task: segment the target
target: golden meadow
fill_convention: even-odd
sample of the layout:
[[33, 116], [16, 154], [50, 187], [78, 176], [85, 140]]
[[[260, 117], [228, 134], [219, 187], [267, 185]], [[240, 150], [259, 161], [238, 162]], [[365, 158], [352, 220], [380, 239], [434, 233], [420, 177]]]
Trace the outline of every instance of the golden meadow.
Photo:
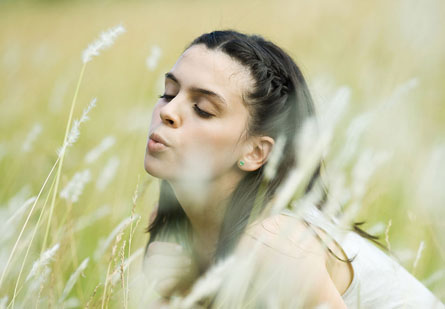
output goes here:
[[[445, 100], [445, 39], [444, 4], [439, 1], [344, 1], [336, 3], [325, 1], [215, 1], [77, 2], [11, 2], [0, 4], [0, 247], [0, 308], [61, 307], [139, 307], [141, 297], [134, 279], [141, 272], [142, 250], [149, 237], [145, 232], [150, 211], [156, 202], [158, 182], [144, 172], [143, 162], [152, 107], [163, 90], [162, 78], [189, 42], [199, 34], [216, 29], [232, 28], [249, 33], [259, 33], [285, 48], [301, 67], [308, 81], [319, 109], [327, 105], [340, 88], [350, 93], [347, 109], [335, 131], [331, 153], [339, 152], [347, 146], [348, 131], [361, 129], [350, 126], [359, 116], [375, 111], [373, 119], [359, 139], [355, 163], [347, 164], [342, 173], [347, 188], [358, 184], [353, 169], [361, 153], [371, 150], [386, 155], [387, 160], [378, 166], [364, 184], [367, 188], [354, 221], [367, 221], [362, 227], [369, 232], [381, 235], [380, 241], [391, 249], [395, 257], [443, 301], [445, 297]], [[83, 66], [82, 53], [103, 31], [120, 24], [126, 29], [112, 45], [86, 64], [78, 85]], [[77, 140], [60, 156], [66, 134], [95, 97], [97, 102], [80, 125]], [[67, 199], [62, 191], [74, 182]]]

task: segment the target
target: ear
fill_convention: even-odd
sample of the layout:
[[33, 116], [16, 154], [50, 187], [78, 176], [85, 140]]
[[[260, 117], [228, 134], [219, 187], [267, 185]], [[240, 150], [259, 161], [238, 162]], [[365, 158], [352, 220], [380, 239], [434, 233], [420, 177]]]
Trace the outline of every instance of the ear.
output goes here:
[[240, 165], [238, 160], [238, 166], [241, 170], [248, 171], [254, 171], [260, 168], [267, 161], [268, 157], [272, 150], [274, 144], [274, 140], [268, 136], [256, 136], [252, 137], [247, 141], [245, 149], [242, 154], [240, 159], [245, 163], [242, 165]]

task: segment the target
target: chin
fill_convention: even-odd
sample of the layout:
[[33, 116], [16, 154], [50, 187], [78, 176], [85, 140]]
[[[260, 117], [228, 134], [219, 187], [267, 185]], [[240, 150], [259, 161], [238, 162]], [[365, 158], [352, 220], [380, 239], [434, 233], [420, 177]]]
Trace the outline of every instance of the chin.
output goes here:
[[159, 178], [159, 172], [156, 167], [154, 163], [153, 165], [154, 162], [153, 162], [146, 157], [144, 161], [144, 165], [145, 171], [149, 174], [154, 177]]
[[146, 156], [144, 162], [144, 167], [146, 172], [152, 176], [156, 178], [164, 179], [168, 178], [166, 173], [167, 171], [163, 166], [162, 162], [157, 162], [157, 160], [152, 158], [147, 155]]

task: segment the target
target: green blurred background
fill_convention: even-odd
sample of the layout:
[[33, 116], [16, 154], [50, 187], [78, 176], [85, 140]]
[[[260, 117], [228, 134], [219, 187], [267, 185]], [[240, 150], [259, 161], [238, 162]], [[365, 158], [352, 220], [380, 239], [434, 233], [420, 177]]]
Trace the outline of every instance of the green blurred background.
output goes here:
[[[82, 125], [80, 139], [67, 153], [62, 171], [61, 188], [78, 172], [87, 168], [92, 172], [92, 179], [78, 201], [73, 204], [67, 224], [71, 224], [104, 206], [109, 210], [107, 214], [69, 239], [59, 239], [56, 232], [59, 223], [52, 224], [51, 242], [61, 241], [62, 250], [71, 251], [74, 243], [76, 258], [57, 262], [57, 279], [53, 279], [55, 294], [60, 295], [64, 283], [80, 261], [94, 252], [101, 238], [106, 237], [117, 224], [131, 213], [133, 192], [139, 182], [139, 195], [135, 211], [142, 216], [134, 236], [133, 251], [144, 245], [148, 238], [144, 232], [150, 211], [156, 200], [157, 182], [144, 172], [143, 162], [152, 107], [162, 92], [162, 75], [169, 70], [188, 43], [203, 32], [229, 28], [263, 35], [288, 51], [300, 66], [308, 81], [318, 106], [322, 108], [340, 86], [350, 86], [352, 96], [345, 120], [340, 126], [333, 150], [344, 148], [341, 135], [347, 130], [349, 120], [388, 101], [394, 102], [382, 110], [361, 143], [361, 149], [370, 148], [392, 152], [392, 159], [376, 172], [370, 183], [357, 221], [366, 220], [365, 229], [379, 233], [387, 232], [387, 238], [398, 259], [444, 301], [445, 297], [445, 250], [444, 201], [445, 183], [444, 152], [439, 152], [439, 160], [431, 160], [431, 152], [445, 142], [445, 34], [445, 3], [439, 0], [359, 1], [309, 1], [305, 0], [253, 1], [19, 1], [0, 1], [0, 204], [4, 210], [15, 206], [20, 201], [37, 194], [57, 157], [56, 150], [62, 144], [70, 106], [81, 67], [81, 52], [104, 30], [121, 23], [127, 30], [109, 50], [104, 51], [87, 65], [75, 112], [77, 118], [93, 97], [97, 97], [97, 106], [90, 114], [90, 120]], [[107, 261], [104, 257], [105, 263], [96, 262], [86, 270], [87, 280], [81, 279], [72, 294], [84, 305], [106, 272]], [[116, 143], [92, 164], [84, 160], [85, 155], [107, 136], [114, 136]], [[96, 182], [111, 158], [117, 158], [119, 164], [112, 180], [102, 189], [98, 189]], [[28, 152], [23, 151], [23, 143], [36, 124], [40, 124], [42, 129]], [[147, 59], [157, 45], [162, 52], [154, 68], [147, 65]], [[64, 200], [57, 200], [55, 222], [61, 219], [68, 209]], [[36, 239], [29, 264], [38, 257], [42, 239]], [[3, 263], [11, 246], [3, 244], [1, 259]], [[11, 293], [9, 288], [0, 292], [0, 298]], [[413, 267], [423, 240], [424, 249]], [[14, 283], [14, 270], [7, 282]], [[17, 268], [21, 262], [18, 258], [12, 267]], [[30, 220], [35, 223], [37, 214]]]

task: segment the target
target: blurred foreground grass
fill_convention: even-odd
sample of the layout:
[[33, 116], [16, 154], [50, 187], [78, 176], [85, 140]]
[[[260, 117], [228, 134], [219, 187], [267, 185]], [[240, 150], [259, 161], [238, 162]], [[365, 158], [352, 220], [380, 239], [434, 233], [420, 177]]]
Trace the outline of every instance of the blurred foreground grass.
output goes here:
[[[420, 3], [415, 1], [369, 2], [344, 1], [340, 4], [326, 1], [235, 1], [107, 2], [51, 5], [0, 4], [0, 216], [3, 223], [30, 197], [36, 196], [57, 157], [56, 151], [62, 144], [70, 106], [81, 67], [81, 52], [102, 31], [121, 22], [128, 31], [114, 45], [88, 64], [80, 90], [74, 117], [78, 118], [93, 97], [97, 97], [97, 107], [90, 112], [90, 120], [81, 125], [79, 141], [66, 153], [59, 189], [63, 189], [75, 173], [89, 170], [91, 176], [77, 202], [69, 203], [58, 197], [47, 247], [60, 243], [49, 281], [37, 289], [40, 296], [34, 299], [36, 307], [58, 303], [69, 277], [85, 258], [91, 258], [88, 265], [70, 293], [64, 306], [100, 306], [113, 241], [102, 254], [97, 253], [101, 243], [123, 219], [131, 216], [135, 200], [134, 212], [142, 217], [135, 227], [130, 254], [143, 247], [148, 237], [144, 232], [150, 211], [156, 200], [158, 189], [156, 181], [144, 172], [143, 165], [151, 109], [162, 90], [162, 77], [190, 41], [199, 34], [216, 29], [232, 28], [245, 32], [262, 34], [290, 52], [305, 73], [317, 103], [322, 107], [342, 84], [350, 87], [352, 95], [346, 120], [392, 100], [378, 115], [379, 120], [360, 142], [361, 149], [371, 148], [391, 152], [391, 159], [372, 178], [357, 221], [366, 220], [365, 229], [383, 234], [382, 243], [388, 242], [402, 263], [444, 301], [445, 296], [445, 226], [443, 222], [445, 195], [445, 154], [443, 150], [445, 127], [445, 71], [444, 3], [430, 0]], [[0, 298], [9, 305], [27, 246], [50, 185], [42, 194], [0, 289]], [[2, 271], [26, 218], [27, 211], [16, 219], [13, 230], [2, 231], [0, 261]], [[40, 255], [48, 215], [45, 211], [18, 286], [26, 286], [25, 280], [34, 262]], [[85, 160], [86, 154], [107, 137], [114, 142], [97, 160]], [[150, 68], [146, 62], [155, 45], [161, 50], [160, 59]], [[339, 138], [335, 140], [334, 149], [345, 147], [341, 134], [350, 124], [345, 120], [338, 130]], [[122, 307], [118, 283], [109, 304]], [[26, 307], [32, 300], [21, 291], [15, 305]], [[140, 271], [141, 254], [131, 267], [130, 275]], [[123, 237], [127, 242], [124, 256], [128, 257], [129, 227]], [[26, 141], [34, 130], [36, 139], [25, 147]], [[138, 306], [130, 291], [130, 307]], [[443, 149], [436, 152], [436, 162], [431, 157], [434, 149]]]

